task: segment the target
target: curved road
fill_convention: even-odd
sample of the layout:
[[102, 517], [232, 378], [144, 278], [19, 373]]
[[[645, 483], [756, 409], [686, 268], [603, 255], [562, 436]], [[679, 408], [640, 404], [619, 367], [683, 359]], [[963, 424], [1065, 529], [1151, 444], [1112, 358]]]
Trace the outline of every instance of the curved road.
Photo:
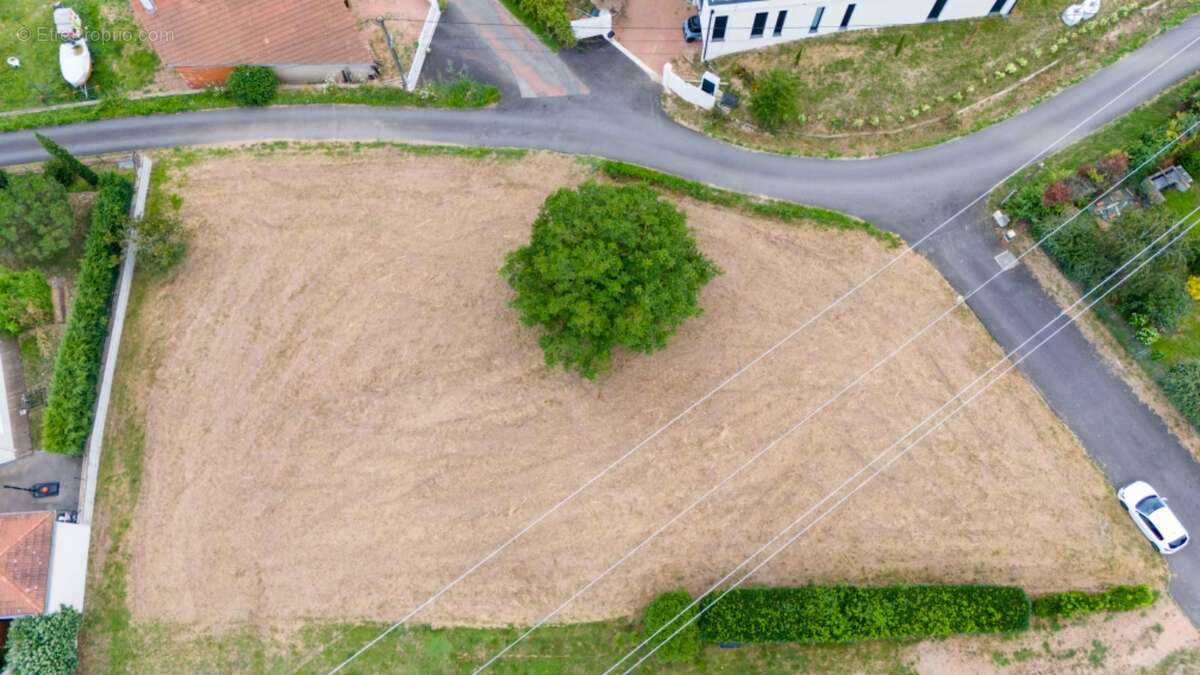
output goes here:
[[[915, 242], [1172, 55], [1182, 53], [1073, 133], [1067, 142], [1083, 136], [1195, 72], [1200, 65], [1200, 15], [1161, 36], [1115, 64], [1027, 112], [968, 137], [929, 149], [870, 160], [828, 160], [793, 158], [750, 152], [717, 142], [673, 124], [659, 109], [657, 88], [608, 44], [590, 45], [561, 56], [590, 89], [590, 96], [520, 99], [507, 83], [505, 102], [496, 109], [461, 111], [342, 107], [241, 109], [106, 121], [53, 129], [54, 138], [81, 154], [172, 146], [262, 140], [393, 140], [546, 149], [620, 159], [735, 190], [852, 212]], [[1143, 478], [1171, 497], [1172, 505], [1194, 532], [1200, 532], [1200, 466], [1157, 417], [1107, 368], [1084, 337], [1071, 326], [1020, 366], [1116, 485]], [[1010, 350], [1055, 317], [1060, 310], [1023, 267], [1016, 267], [973, 297], [969, 304], [1002, 346]], [[996, 273], [999, 246], [981, 205], [964, 214], [919, 247], [960, 293], [967, 293]], [[1193, 620], [1200, 625], [1200, 544], [1169, 558], [1171, 593]], [[28, 133], [0, 135], [0, 165], [40, 160], [46, 157]], [[435, 50], [429, 68], [453, 67], [453, 49]]]

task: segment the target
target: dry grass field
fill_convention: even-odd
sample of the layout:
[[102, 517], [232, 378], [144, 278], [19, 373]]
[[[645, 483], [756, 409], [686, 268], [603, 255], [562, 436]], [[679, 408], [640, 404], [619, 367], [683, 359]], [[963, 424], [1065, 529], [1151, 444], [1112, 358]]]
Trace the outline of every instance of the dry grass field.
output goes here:
[[[705, 315], [688, 322], [666, 350], [651, 357], [620, 355], [611, 373], [590, 382], [543, 365], [534, 330], [519, 325], [498, 270], [506, 253], [527, 239], [531, 222], [549, 191], [585, 180], [591, 170], [570, 158], [535, 153], [523, 159], [415, 156], [395, 148], [345, 154], [309, 151], [227, 154], [200, 159], [175, 174], [193, 244], [174, 275], [151, 284], [126, 329], [130, 346], [122, 357], [128, 395], [119, 414], [144, 431], [143, 471], [129, 534], [128, 601], [133, 620], [199, 627], [321, 620], [391, 620], [403, 614], [898, 251], [862, 233], [781, 224], [681, 199], [702, 250], [725, 270], [702, 294]], [[1021, 585], [1033, 592], [1160, 580], [1164, 569], [1129, 523], [1080, 445], [1021, 376], [1010, 375], [770, 565], [756, 578], [761, 583], [852, 582], [983, 582]], [[702, 406], [419, 615], [418, 621], [475, 626], [536, 620], [743, 461], [954, 302], [954, 293], [923, 257], [911, 256]], [[970, 311], [960, 310], [780, 445], [562, 613], [562, 622], [634, 615], [653, 594], [681, 585], [698, 592], [1001, 357], [1000, 351]]]

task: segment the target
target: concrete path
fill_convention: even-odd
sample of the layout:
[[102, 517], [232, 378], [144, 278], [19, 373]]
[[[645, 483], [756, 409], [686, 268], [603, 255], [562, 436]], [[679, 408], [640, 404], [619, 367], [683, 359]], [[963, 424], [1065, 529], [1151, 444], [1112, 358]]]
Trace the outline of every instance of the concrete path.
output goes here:
[[515, 95], [525, 98], [550, 97], [589, 94], [589, 89], [555, 53], [550, 50], [496, 0], [456, 0], [447, 7], [432, 44], [432, 51], [426, 66], [430, 73], [444, 74], [464, 66], [479, 80], [499, 84], [508, 96]]
[[[739, 150], [677, 126], [661, 114], [657, 88], [608, 44], [562, 53], [561, 60], [589, 85], [593, 95], [530, 99], [510, 98], [498, 108], [474, 111], [409, 110], [336, 106], [221, 111], [101, 122], [56, 129], [51, 134], [75, 152], [87, 154], [141, 148], [272, 139], [421, 141], [550, 149], [626, 160], [740, 191], [768, 195], [855, 213], [915, 241], [1057, 140], [1070, 143], [1195, 72], [1200, 63], [1200, 17], [1193, 18], [1110, 67], [1027, 112], [971, 136], [930, 149], [873, 160], [824, 160], [791, 158]], [[1172, 499], [1172, 505], [1195, 532], [1200, 530], [1200, 467], [1165, 427], [1103, 363], [1078, 331], [1071, 327], [1022, 364], [1022, 368], [1089, 450], [1116, 486], [1136, 478], [1148, 480]], [[1025, 268], [1018, 266], [971, 299], [972, 308], [1004, 348], [1016, 346], [1059, 312]], [[969, 292], [999, 269], [993, 257], [1001, 251], [980, 206], [964, 214], [919, 247], [961, 293]], [[1194, 621], [1200, 621], [1200, 544], [1170, 558], [1172, 594]], [[46, 156], [27, 132], [0, 136], [0, 165], [40, 160]], [[1183, 49], [1182, 54], [1138, 84], [1138, 79]]]

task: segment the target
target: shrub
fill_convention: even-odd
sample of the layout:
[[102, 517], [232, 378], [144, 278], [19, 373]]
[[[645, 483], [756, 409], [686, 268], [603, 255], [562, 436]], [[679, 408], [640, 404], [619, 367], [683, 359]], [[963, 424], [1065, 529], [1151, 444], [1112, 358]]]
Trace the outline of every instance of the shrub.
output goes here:
[[603, 186], [588, 182], [576, 189], [560, 189], [547, 198], [533, 226], [530, 244], [509, 253], [501, 272], [516, 293], [512, 306], [517, 309], [524, 324], [543, 328], [539, 342], [548, 365], [561, 364], [590, 378], [608, 368], [613, 348], [619, 346], [645, 354], [661, 348], [684, 320], [702, 313], [698, 302], [699, 290], [718, 273], [717, 267], [699, 252], [681, 210], [659, 199], [657, 193], [645, 186]]
[[562, 48], [574, 47], [576, 41], [564, 0], [514, 0], [519, 12], [527, 22], [531, 23], [535, 32], [545, 36], [556, 46]]
[[773, 132], [796, 120], [799, 116], [798, 101], [798, 86], [794, 77], [787, 71], [777, 68], [769, 71], [760, 79], [756, 81], [752, 89], [749, 106], [751, 114], [756, 124], [762, 129]]
[[42, 165], [42, 171], [43, 175], [69, 189], [75, 183], [76, 175], [71, 165], [67, 162], [57, 157], [53, 157]]
[[1200, 428], [1200, 361], [1192, 360], [1179, 363], [1171, 367], [1163, 378], [1162, 386], [1173, 405], [1194, 425]]
[[1158, 593], [1146, 585], [1136, 586], [1117, 586], [1103, 592], [1091, 594], [1080, 592], [1068, 592], [1051, 594], [1032, 599], [1032, 615], [1044, 618], [1067, 618], [1088, 613], [1126, 611], [1152, 605], [1157, 599]]
[[269, 104], [275, 97], [278, 85], [278, 79], [273, 70], [266, 66], [240, 65], [233, 69], [226, 82], [226, 93], [241, 106], [263, 106]]
[[2, 168], [0, 168], [0, 190], [7, 188], [9, 181], [9, 174]]
[[52, 315], [51, 289], [44, 277], [35, 270], [15, 271], [0, 267], [0, 330], [14, 336], [26, 329], [47, 323]]
[[1200, 302], [1200, 276], [1189, 276], [1186, 287], [1188, 293], [1195, 301]]
[[735, 589], [714, 605], [712, 597], [706, 597], [702, 604], [709, 608], [701, 616], [701, 637], [706, 641], [833, 643], [867, 640], [942, 636], [967, 633], [1000, 633], [1020, 631], [1028, 627], [1030, 603], [1022, 588], [962, 585], [958, 586], [898, 586], [878, 588], [860, 588], [847, 586]]
[[1015, 221], [1023, 221], [1030, 224], [1035, 224], [1039, 222], [1048, 214], [1043, 204], [1042, 191], [1037, 185], [1027, 184], [1017, 191], [1008, 203], [1008, 208]]
[[128, 180], [116, 174], [106, 174], [101, 177], [77, 282], [76, 296], [55, 362], [43, 424], [43, 450], [65, 454], [82, 454], [92, 424], [103, 346], [106, 339], [111, 298], [116, 284], [119, 260], [133, 188]]
[[[48, 137], [39, 133], [34, 133], [35, 138], [51, 156], [53, 160], [57, 160], [61, 163], [66, 164], [73, 176], [78, 176], [86, 181], [89, 185], [96, 186], [99, 178], [96, 173], [64, 148]], [[67, 181], [66, 185], [74, 181]]]
[[12, 622], [8, 635], [8, 649], [6, 657], [8, 671], [16, 675], [74, 675], [77, 668], [77, 637], [81, 621], [81, 613], [70, 607], [64, 606], [52, 614], [21, 617]]
[[1114, 183], [1122, 179], [1129, 170], [1130, 162], [1129, 156], [1123, 151], [1118, 149], [1112, 151], [1107, 155], [1096, 163], [1096, 169], [1103, 178], [1109, 183]]
[[1046, 210], [1056, 212], [1060, 211], [1064, 205], [1072, 201], [1071, 190], [1064, 180], [1057, 180], [1047, 185], [1042, 196], [1042, 202], [1043, 206]]
[[138, 248], [137, 254], [139, 266], [151, 275], [158, 275], [164, 273], [176, 265], [184, 257], [187, 247], [187, 233], [178, 217], [171, 215], [154, 214], [149, 215], [139, 222], [136, 229]]
[[[650, 603], [645, 610], [643, 624], [643, 635], [647, 639], [661, 627], [662, 631], [646, 644], [646, 651], [654, 648], [670, 638], [656, 653], [661, 660], [674, 662], [690, 660], [697, 656], [701, 649], [699, 622], [694, 621], [680, 630], [684, 623], [693, 619], [698, 611], [698, 606], [694, 605], [685, 611], [693, 599], [684, 589], [661, 594]], [[678, 616], [676, 621], [662, 628]], [[671, 637], [676, 630], [680, 632]]]
[[76, 224], [64, 185], [37, 174], [14, 176], [8, 186], [0, 195], [0, 250], [9, 257], [24, 264], [35, 265], [50, 261], [68, 248]]

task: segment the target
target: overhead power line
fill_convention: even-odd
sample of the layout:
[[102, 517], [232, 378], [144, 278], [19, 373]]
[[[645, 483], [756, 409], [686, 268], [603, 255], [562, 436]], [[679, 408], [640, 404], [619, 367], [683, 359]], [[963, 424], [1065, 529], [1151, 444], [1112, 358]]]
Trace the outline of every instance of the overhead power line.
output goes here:
[[433, 603], [548, 518], [607, 475], [680, 420], [687, 416], [753, 367], [779, 349], [797, 335], [916, 250], [919, 246], [984, 199], [991, 191], [1033, 164], [1097, 116], [1199, 41], [1197, 37], [1156, 65], [1107, 102], [1097, 108], [1066, 132], [922, 237], [808, 319], [790, 333], [724, 379], [719, 384], [588, 479], [545, 511], [527, 523], [503, 542], [425, 600], [417, 605], [330, 671], [330, 675], [339, 672], [364, 653]]
[[[933, 419], [944, 409], [962, 396], [1003, 363], [1010, 364], [990, 381], [961, 402], [957, 407], [909, 444], [900, 452], [874, 470], [870, 475], [730, 586], [724, 590], [712, 601], [706, 604], [668, 636], [635, 662], [625, 673], [632, 671], [678, 634], [812, 528], [938, 429], [992, 386], [1108, 295], [1194, 229], [1200, 220], [1195, 220], [1157, 251], [1073, 316], [1068, 313], [1095, 291], [1103, 286], [1182, 224], [1200, 211], [1200, 207], [1196, 207], [1075, 302], [1015, 349], [1008, 353], [942, 406], [804, 513], [789, 524], [696, 599], [648, 636], [605, 671], [607, 675], [651, 642], [668, 627], [684, 616], [704, 598], [713, 592], [764, 551], [811, 515], [823, 504], [832, 498]], [[1013, 362], [1009, 359], [1031, 341], [1065, 316], [1067, 320], [1044, 339]]]

